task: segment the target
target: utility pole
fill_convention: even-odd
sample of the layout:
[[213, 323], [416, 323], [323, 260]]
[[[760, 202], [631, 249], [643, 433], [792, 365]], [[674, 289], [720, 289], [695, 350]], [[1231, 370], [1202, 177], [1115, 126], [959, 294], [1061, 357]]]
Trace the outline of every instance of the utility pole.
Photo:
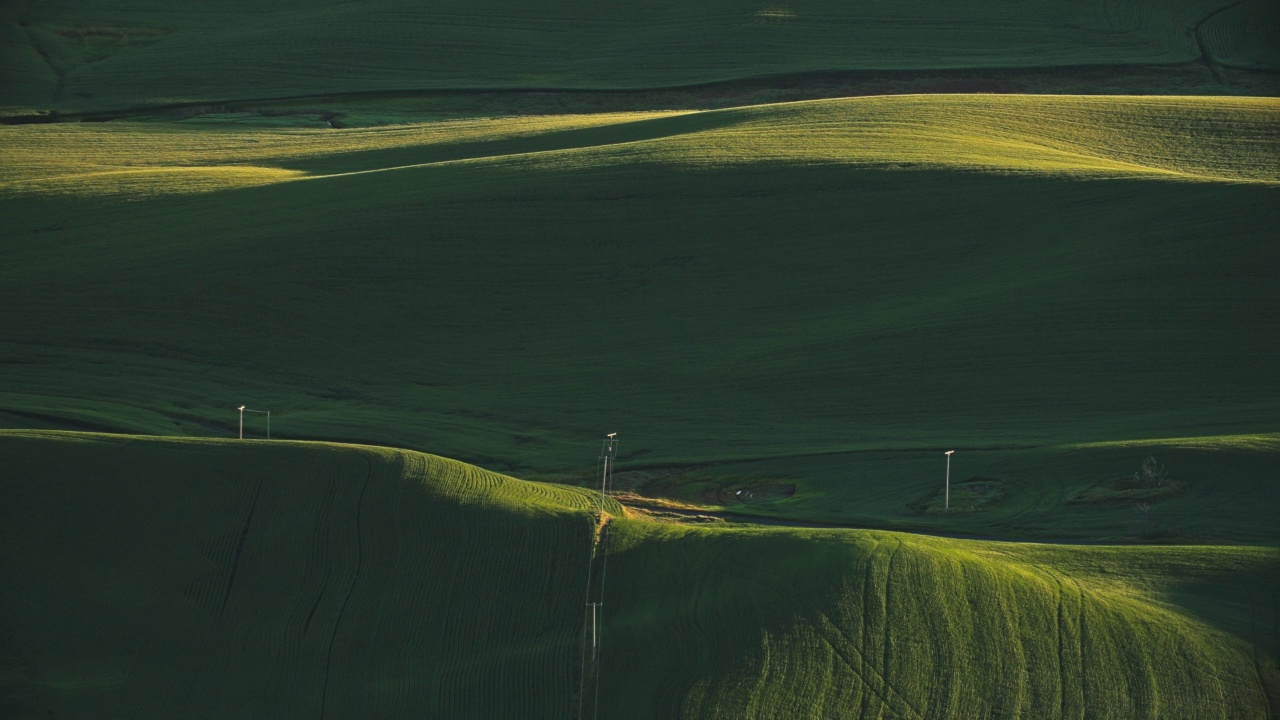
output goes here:
[[243, 430], [244, 414], [246, 407], [243, 405], [238, 407], [239, 413], [239, 439], [243, 441]]
[[608, 534], [605, 528], [605, 498], [612, 490], [612, 476], [618, 441], [616, 432], [607, 434], [602, 443], [600, 500], [597, 530], [598, 536], [592, 546], [588, 564], [586, 604], [591, 610], [591, 644], [589, 652], [586, 647], [586, 627], [583, 628], [582, 672], [580, 680], [578, 718], [585, 720], [586, 703], [590, 680], [593, 687], [593, 714], [596, 719], [599, 715], [600, 675], [600, 637], [602, 629], [602, 613], [608, 551]]
[[597, 608], [603, 604], [601, 603], [591, 602], [593, 603], [587, 603], [592, 609], [592, 656], [594, 657], [598, 651], [597, 626]]
[[951, 457], [955, 451], [953, 449], [945, 452], [947, 461], [946, 472], [946, 478], [945, 503], [944, 510], [949, 512], [949, 472]]
[[604, 513], [604, 500], [605, 496], [611, 488], [611, 477], [613, 462], [616, 456], [617, 442], [617, 432], [608, 434], [603, 442], [602, 455], [603, 463], [600, 508], [601, 517]]

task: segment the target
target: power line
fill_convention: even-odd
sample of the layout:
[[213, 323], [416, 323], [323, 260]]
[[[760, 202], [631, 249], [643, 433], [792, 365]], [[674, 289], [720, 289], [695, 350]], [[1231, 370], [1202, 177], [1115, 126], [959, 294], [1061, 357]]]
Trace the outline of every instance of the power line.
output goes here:
[[250, 413], [265, 414], [267, 421], [267, 439], [271, 440], [271, 416], [270, 411], [250, 409], [243, 405], [237, 408], [239, 411], [239, 439], [244, 440], [244, 415], [246, 412]]
[[[612, 477], [618, 441], [616, 433], [609, 433], [603, 441], [601, 453], [597, 460], [597, 471], [600, 476], [600, 498], [596, 520], [597, 535], [593, 532], [588, 564], [583, 620], [582, 655], [579, 695], [579, 719], [585, 718], [585, 697], [589, 678], [594, 686], [593, 717], [599, 718], [599, 685], [603, 629], [604, 583], [607, 571], [607, 558], [608, 530], [606, 520], [606, 497], [613, 489]], [[586, 608], [590, 608], [590, 650], [587, 646], [587, 625]], [[599, 582], [595, 582], [595, 564], [600, 563]], [[593, 586], [595, 591], [593, 600]]]
[[[586, 585], [584, 591], [584, 607], [592, 605], [590, 601], [596, 548], [596, 534], [594, 528], [599, 526], [600, 519], [598, 515], [594, 520], [593, 529], [588, 538]], [[588, 652], [586, 644], [586, 637], [585, 612], [584, 610], [582, 639], [580, 650], [581, 657], [578, 718], [584, 718], [584, 703], [586, 691]], [[592, 479], [601, 473], [601, 467], [603, 460], [603, 452], [597, 459]]]

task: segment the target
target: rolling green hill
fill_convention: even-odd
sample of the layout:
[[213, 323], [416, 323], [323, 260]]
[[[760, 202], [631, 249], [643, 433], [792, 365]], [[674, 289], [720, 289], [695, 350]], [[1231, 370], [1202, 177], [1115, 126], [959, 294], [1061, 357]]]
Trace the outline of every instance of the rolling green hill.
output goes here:
[[[9, 718], [95, 715], [233, 717], [321, 716], [567, 717], [577, 715], [583, 599], [596, 502], [587, 491], [515, 480], [441, 458], [406, 451], [312, 443], [185, 440], [25, 431], [0, 431], [1, 559], [6, 574], [0, 604], [6, 622], [0, 654], [0, 707]], [[602, 717], [943, 717], [958, 712], [968, 717], [1263, 717], [1275, 701], [1279, 557], [1273, 547], [1108, 548], [974, 542], [867, 531], [696, 527], [617, 519], [604, 532], [609, 559], [601, 640], [599, 706]]]
[[[0, 717], [878, 718], [1280, 718], [1280, 373], [1280, 98], [1280, 6], [1273, 0], [870, 0], [567, 2], [356, 0], [14, 0], [0, 4], [0, 670]], [[599, 497], [594, 438], [614, 430], [623, 437], [613, 497]], [[1146, 457], [1168, 469], [1155, 482], [1134, 475]]]
[[0, 306], [22, 309], [0, 316], [0, 419], [4, 424], [223, 436], [233, 433], [239, 404], [271, 410], [280, 437], [359, 441], [433, 450], [493, 467], [552, 473], [575, 470], [582, 443], [607, 425], [627, 432], [624, 459], [631, 466], [753, 460], [872, 449], [1000, 448], [1276, 432], [1279, 299], [1273, 277], [1280, 169], [1275, 100], [1230, 99], [915, 96], [814, 102], [675, 115], [480, 120], [335, 131], [148, 122], [0, 128], [7, 163], [1, 182]]
[[979, 170], [1088, 178], [1126, 177], [1280, 183], [1280, 101], [1260, 98], [991, 96], [987, 95], [921, 95], [796, 102], [704, 112], [646, 112], [470, 119], [348, 129], [338, 132], [264, 126], [248, 117], [245, 125], [227, 124], [216, 114], [183, 123], [137, 122], [38, 125], [8, 129], [0, 136], [8, 161], [0, 173], [0, 194], [120, 195], [186, 194], [288, 181], [397, 170], [449, 162], [509, 159], [521, 169], [561, 169], [629, 162], [697, 167], [780, 162], [805, 165], [829, 163], [879, 169]]
[[990, 2], [975, 0], [842, 3], [825, 0], [747, 3], [729, 0], [691, 4], [666, 0], [647, 2], [514, 2], [510, 0], [416, 3], [403, 0], [226, 2], [209, 3], [120, 0], [96, 2], [16, 0], [0, 11], [0, 107], [90, 109], [147, 104], [434, 88], [652, 88], [748, 77], [820, 71], [958, 68], [1024, 68], [1207, 65], [1221, 72], [1221, 67], [1280, 69], [1276, 51], [1280, 21], [1270, 0], [1121, 0]]
[[[572, 668], [567, 659], [579, 628], [566, 609], [580, 602], [593, 523], [584, 510], [594, 501], [582, 491], [526, 483], [439, 458], [413, 453], [331, 446], [158, 442], [129, 437], [17, 435], [4, 436], [4, 614], [7, 619], [0, 706], [8, 717], [58, 716], [354, 717], [420, 707], [467, 711], [473, 717], [565, 716]], [[538, 694], [538, 687], [561, 688], [559, 693]]]
[[[1273, 677], [1273, 656], [1235, 644], [1187, 617], [1182, 603], [1239, 612], [1236, 622], [1253, 626], [1256, 603], [1274, 602], [1274, 549], [1211, 548], [1119, 549], [966, 542], [878, 532], [703, 529], [625, 521], [617, 524], [607, 601], [614, 629], [605, 633], [601, 696], [612, 701], [610, 717], [768, 717], [999, 718], [1010, 717], [1266, 717], [1274, 700], [1249, 675]], [[1207, 594], [1201, 583], [1222, 583]]]

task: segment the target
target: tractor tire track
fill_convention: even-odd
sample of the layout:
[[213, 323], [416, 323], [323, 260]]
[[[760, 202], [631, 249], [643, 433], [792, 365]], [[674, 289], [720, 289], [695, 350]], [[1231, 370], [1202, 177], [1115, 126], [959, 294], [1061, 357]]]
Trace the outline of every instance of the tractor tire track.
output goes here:
[[1055, 575], [1055, 580], [1058, 585], [1057, 622], [1057, 649], [1059, 668], [1059, 716], [1065, 720], [1066, 716], [1066, 676], [1064, 643], [1065, 601], [1064, 596], [1065, 590], [1061, 578]]
[[[858, 649], [854, 647], [851, 638], [828, 616], [819, 610], [819, 614], [831, 628], [831, 633], [843, 642], [843, 647], [848, 647], [848, 653], [824, 635], [823, 640], [831, 647], [833, 651], [867, 689], [879, 697], [886, 707], [900, 717], [922, 718], [923, 714], [910, 703], [905, 694], [893, 687], [868, 662]], [[894, 708], [890, 699], [891, 695], [896, 697], [909, 712], [904, 712], [899, 708]], [[867, 677], [871, 677], [878, 681], [883, 690], [871, 684]], [[857, 657], [857, 665], [850, 659], [849, 653]]]
[[323, 541], [324, 550], [321, 557], [324, 564], [324, 574], [319, 591], [310, 608], [303, 627], [302, 637], [305, 638], [316, 612], [328, 589], [330, 576], [332, 567], [329, 561], [327, 549], [329, 535], [326, 520], [330, 511], [337, 482], [331, 479], [317, 517], [317, 537], [313, 541], [313, 546], [319, 541]]
[[322, 687], [322, 693], [320, 715], [321, 720], [324, 718], [327, 705], [327, 694], [331, 672], [332, 655], [337, 636], [350, 598], [358, 581], [362, 567], [363, 553], [361, 519], [363, 503], [372, 474], [372, 464], [368, 457], [364, 457], [367, 466], [365, 478], [357, 505], [356, 518], [357, 562], [355, 572], [339, 610], [338, 616], [334, 624], [327, 651], [324, 681]]
[[[863, 580], [862, 600], [862, 626], [861, 641], [862, 647], [859, 654], [863, 661], [864, 665], [869, 671], [870, 665], [866, 660], [868, 653], [868, 637], [871, 626], [871, 619], [869, 615], [869, 604], [868, 599], [874, 571], [874, 555], [880, 541], [876, 540], [867, 555], [867, 565]], [[860, 698], [859, 717], [866, 717], [868, 709], [868, 693], [864, 692]]]
[[877, 689], [859, 671], [850, 657], [834, 643], [827, 639], [823, 638], [835, 657], [840, 660], [861, 683], [868, 690], [881, 700], [885, 710], [894, 716], [900, 718], [919, 718], [920, 716], [913, 712], [909, 714], [903, 712], [899, 709], [894, 707], [888, 696]]
[[897, 544], [891, 553], [886, 564], [883, 612], [884, 629], [882, 667], [880, 674], [886, 689], [890, 688], [889, 675], [889, 666], [891, 658], [890, 649], [890, 635], [892, 624], [889, 619], [889, 615], [891, 608], [891, 592], [892, 585], [891, 576], [894, 559], [903, 546], [902, 540], [898, 540]]
[[1077, 592], [1078, 644], [1081, 670], [1080, 675], [1082, 704], [1081, 709], [1082, 716], [1088, 715], [1088, 708], [1084, 704], [1090, 696], [1086, 658], [1086, 641], [1085, 599], [1083, 589], [1077, 583], [1076, 588]]
[[1263, 696], [1264, 703], [1267, 710], [1266, 717], [1271, 718], [1277, 717], [1276, 708], [1271, 704], [1270, 690], [1264, 676], [1264, 672], [1259, 655], [1259, 644], [1262, 640], [1259, 636], [1257, 625], [1257, 601], [1255, 593], [1249, 592], [1250, 614], [1250, 628], [1252, 644], [1254, 667], [1260, 690]]
[[26, 9], [19, 15], [17, 24], [34, 50], [51, 70], [57, 79], [52, 96], [52, 102], [56, 104], [61, 100], [64, 92], [68, 72], [66, 68], [60, 68], [47, 48], [43, 45], [38, 37], [31, 31], [32, 17], [36, 10], [47, 4], [47, 0], [38, 0], [28, 4]]
[[1203, 16], [1193, 27], [1193, 36], [1200, 53], [1200, 62], [1206, 66], [1220, 84], [1225, 84], [1227, 80], [1222, 67], [1213, 56], [1204, 38], [1203, 31], [1204, 25], [1217, 16], [1247, 3], [1252, 0], [1236, 0], [1238, 1], [1216, 9]]
[[1069, 591], [1066, 583], [1070, 582], [1054, 571], [1042, 565], [1035, 565], [1035, 567], [1053, 580], [1057, 586], [1057, 608], [1056, 615], [1057, 653], [1059, 676], [1059, 717], [1065, 720], [1068, 716], [1068, 671], [1066, 667], [1067, 659], [1067, 630], [1069, 623], [1067, 616], [1067, 596]]
[[260, 477], [254, 496], [235, 550], [233, 555], [231, 568], [228, 580], [218, 612], [218, 624], [221, 624], [228, 602], [234, 586], [240, 560], [251, 528], [252, 522], [265, 480]]

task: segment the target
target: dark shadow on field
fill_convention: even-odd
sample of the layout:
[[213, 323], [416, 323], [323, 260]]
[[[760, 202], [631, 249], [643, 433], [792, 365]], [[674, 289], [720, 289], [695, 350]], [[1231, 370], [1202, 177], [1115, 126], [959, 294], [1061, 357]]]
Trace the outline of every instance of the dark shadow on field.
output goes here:
[[1257, 646], [1259, 651], [1270, 658], [1273, 663], [1280, 662], [1280, 561], [1267, 566], [1257, 567], [1246, 573], [1241, 573], [1230, 567], [1211, 568], [1199, 567], [1194, 573], [1188, 572], [1181, 582], [1175, 583], [1167, 595], [1168, 599], [1204, 620]]
[[[0, 611], [6, 620], [0, 662], [9, 672], [0, 702], [9, 717], [236, 717], [277, 715], [280, 708], [294, 708], [310, 717], [334, 718], [423, 714], [432, 717], [498, 717], [565, 718], [569, 712], [571, 663], [586, 567], [582, 560], [593, 526], [585, 511], [555, 499], [582, 497], [547, 487], [503, 506], [503, 489], [524, 486], [455, 464], [366, 450], [267, 442], [217, 443], [84, 435], [53, 445], [48, 435], [0, 437], [6, 471], [0, 475], [0, 517], [8, 531], [0, 556], [7, 575]], [[522, 697], [514, 687], [538, 689]]]
[[748, 119], [743, 113], [725, 110], [625, 122], [598, 127], [546, 132], [534, 135], [486, 141], [436, 144], [344, 153], [284, 162], [282, 167], [320, 174], [336, 174], [480, 158], [612, 145], [653, 140], [706, 131], [735, 125]]

